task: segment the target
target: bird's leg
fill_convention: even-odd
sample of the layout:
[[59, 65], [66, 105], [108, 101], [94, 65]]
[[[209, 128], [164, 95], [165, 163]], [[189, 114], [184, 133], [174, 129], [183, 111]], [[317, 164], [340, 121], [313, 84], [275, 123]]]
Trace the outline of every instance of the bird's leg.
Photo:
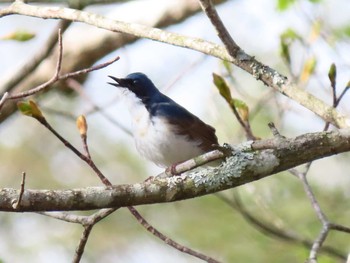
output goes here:
[[180, 163], [182, 162], [177, 162], [166, 168], [165, 173], [169, 176], [180, 175], [180, 173], [178, 173], [176, 168], [179, 163]]
[[154, 176], [150, 176], [143, 181], [145, 182], [149, 182], [153, 180], [154, 180], [155, 177]]

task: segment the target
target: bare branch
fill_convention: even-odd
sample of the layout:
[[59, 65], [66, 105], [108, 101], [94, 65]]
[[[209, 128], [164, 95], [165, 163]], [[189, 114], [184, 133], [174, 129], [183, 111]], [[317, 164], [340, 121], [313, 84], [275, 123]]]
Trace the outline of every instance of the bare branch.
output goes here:
[[[84, 189], [60, 190], [24, 190], [21, 207], [17, 211], [58, 211], [85, 210], [126, 206], [177, 201], [209, 194], [231, 188], [263, 178], [278, 172], [283, 171], [307, 162], [346, 151], [350, 151], [350, 129], [330, 131], [306, 134], [293, 138], [275, 138], [253, 142], [248, 142], [235, 146], [231, 156], [228, 156], [220, 167], [211, 167], [196, 170], [168, 178], [155, 178], [142, 183], [132, 184], [116, 185], [107, 189], [103, 187], [92, 187]], [[14, 189], [4, 188], [0, 190], [0, 211], [14, 211], [10, 200], [17, 198], [19, 191]], [[270, 149], [265, 148], [270, 145]]]
[[27, 91], [21, 92], [16, 94], [10, 95], [6, 92], [3, 96], [0, 101], [0, 111], [4, 104], [5, 104], [6, 100], [10, 100], [22, 98], [30, 96], [40, 92], [46, 89], [51, 85], [59, 80], [63, 80], [74, 77], [94, 71], [108, 66], [118, 60], [119, 60], [119, 56], [118, 56], [107, 62], [88, 68], [69, 73], [61, 75], [60, 74], [62, 62], [63, 53], [62, 36], [60, 28], [58, 34], [58, 57], [55, 72], [51, 79], [44, 83], [38, 86]]
[[45, 89], [55, 82], [59, 80], [63, 80], [74, 77], [94, 71], [106, 67], [115, 62], [119, 60], [119, 55], [111, 60], [92, 67], [65, 74], [61, 75], [56, 75], [61, 66], [58, 62], [57, 68], [55, 74], [52, 79], [47, 82], [42, 84], [37, 87], [25, 92], [23, 92], [9, 96], [8, 99], [15, 99], [22, 98], [33, 95], [44, 90]]
[[2, 104], [3, 106], [4, 104], [10, 95], [8, 92], [5, 92], [0, 101], [0, 115], [1, 113]]
[[335, 107], [337, 107], [344, 96], [349, 90], [350, 88], [350, 81], [345, 88], [344, 88], [342, 92], [339, 96], [336, 101]]
[[[286, 77], [280, 74], [273, 69], [259, 62], [244, 52], [236, 43], [233, 39], [224, 25], [211, 1], [212, 0], [199, 0], [202, 8], [217, 31], [219, 37], [224, 44], [228, 52], [231, 57], [231, 61], [236, 65], [250, 73], [257, 79], [262, 80], [267, 85], [273, 88], [309, 109], [322, 118], [338, 127], [346, 127], [350, 124], [345, 122], [345, 119], [342, 120], [338, 118], [340, 116], [336, 113], [335, 109], [327, 105], [327, 106], [320, 100], [308, 93], [297, 87], [292, 83], [288, 81]], [[330, 114], [325, 109], [334, 111]], [[310, 103], [316, 103], [311, 107]], [[335, 93], [335, 86], [333, 90]], [[338, 116], [336, 118], [334, 114]]]
[[42, 84], [37, 87], [25, 92], [23, 92], [9, 96], [8, 99], [15, 99], [22, 98], [33, 95], [41, 91], [42, 91], [57, 81], [60, 74], [61, 67], [62, 63], [62, 52], [63, 48], [62, 43], [62, 38], [61, 29], [59, 29], [58, 32], [58, 47], [59, 45], [58, 52], [58, 58], [56, 66], [56, 69], [51, 79], [45, 83]]
[[284, 138], [279, 132], [275, 126], [276, 125], [272, 122], [268, 123], [268, 125], [274, 137], [279, 138]]
[[232, 57], [233, 58], [237, 58], [238, 54], [241, 50], [241, 49], [235, 42], [229, 33], [219, 16], [214, 6], [211, 1], [212, 0], [199, 0], [200, 3], [203, 10], [208, 17], [215, 28], [218, 35], [224, 44], [228, 52]]
[[350, 228], [348, 227], [333, 223], [329, 223], [329, 228], [333, 230], [335, 230], [346, 233], [350, 233]]
[[[127, 44], [134, 42], [137, 38], [136, 36], [124, 34], [114, 34], [106, 30], [99, 30], [92, 28], [91, 32], [84, 37], [87, 41], [78, 41], [75, 45], [69, 46], [65, 46], [64, 53], [64, 58], [69, 57], [64, 62], [64, 72], [72, 72], [82, 68], [88, 68], [103, 57]], [[196, 0], [179, 0], [175, 2], [171, 1], [167, 2], [165, 8], [161, 8], [161, 12], [152, 13], [148, 12], [144, 12], [142, 16], [132, 17], [133, 21], [145, 22], [152, 26], [159, 28], [178, 23], [201, 10]], [[16, 92], [26, 91], [45, 82], [52, 77], [50, 72], [55, 70], [56, 59], [55, 56], [50, 56], [43, 61], [37, 69], [15, 87]], [[7, 103], [0, 115], [0, 123], [17, 110], [15, 103]], [[81, 75], [76, 79], [82, 84], [86, 79], [86, 75]], [[56, 82], [57, 86], [61, 88], [66, 88], [65, 82]], [[77, 37], [74, 35], [68, 35], [69, 39], [73, 40]], [[215, 3], [221, 3], [228, 0], [215, 0]], [[81, 1], [74, 1], [70, 3], [75, 3], [79, 4]], [[0, 97], [2, 95], [0, 91]]]
[[38, 212], [40, 214], [60, 220], [67, 222], [74, 223], [83, 224], [84, 230], [77, 246], [74, 257], [72, 262], [80, 262], [82, 256], [90, 234], [94, 225], [111, 214], [119, 208], [111, 208], [109, 209], [103, 209], [89, 216], [84, 216], [74, 215], [66, 213], [58, 213]]
[[119, 60], [119, 56], [109, 61], [92, 67], [61, 75], [60, 74], [62, 62], [63, 49], [61, 29], [59, 29], [58, 32], [58, 43], [59, 47], [58, 52], [58, 58], [55, 72], [51, 79], [48, 81], [30, 90], [12, 95], [8, 95], [7, 91], [2, 98], [0, 102], [0, 109], [1, 111], [1, 107], [5, 102], [6, 100], [11, 99], [17, 99], [27, 97], [35, 94], [44, 90], [54, 83], [59, 80], [62, 80], [91, 72], [92, 71], [98, 70], [107, 66], [113, 63], [118, 60]]
[[63, 7], [46, 7], [29, 5], [22, 2], [16, 1], [8, 7], [0, 10], [0, 17], [13, 14], [19, 14], [36, 17], [56, 19], [64, 19], [72, 21], [77, 21], [109, 30], [115, 32], [120, 32], [130, 34], [137, 37], [146, 38], [194, 50], [229, 61], [251, 74], [257, 79], [261, 80], [265, 84], [283, 94], [307, 108], [325, 120], [331, 123], [337, 127], [343, 128], [349, 126], [348, 119], [333, 108], [306, 91], [299, 88], [293, 83], [289, 82], [286, 77], [280, 74], [275, 70], [263, 64], [244, 52], [240, 47], [237, 52], [237, 46], [229, 50], [232, 54], [227, 52], [226, 48], [222, 46], [196, 38], [186, 37], [180, 34], [172, 33], [155, 28], [151, 28], [143, 25], [131, 23], [127, 23], [106, 18], [98, 15]]
[[309, 260], [309, 262], [313, 262], [316, 261], [318, 252], [321, 248], [330, 230], [328, 220], [326, 216], [323, 212], [310, 186], [306, 177], [306, 173], [301, 173], [294, 169], [290, 171], [295, 175], [301, 180], [304, 187], [304, 191], [305, 191], [317, 216], [322, 224], [322, 230], [317, 238], [314, 242], [310, 251]]
[[0, 84], [1, 89], [0, 93], [5, 92], [10, 92], [13, 87], [23, 80], [28, 74], [32, 73], [35, 69], [50, 53], [56, 44], [58, 39], [57, 36], [57, 31], [60, 29], [62, 33], [68, 28], [72, 21], [65, 20], [61, 20], [42, 48], [39, 48], [36, 54], [22, 67], [18, 70], [15, 71], [13, 75], [11, 75], [5, 83]]
[[158, 238], [160, 239], [167, 244], [178, 250], [182, 252], [203, 260], [209, 263], [218, 263], [220, 262], [210, 257], [198, 252], [191, 249], [176, 242], [163, 234], [153, 227], [140, 215], [136, 209], [132, 207], [128, 207], [129, 210], [143, 227], [148, 231]]
[[70, 143], [63, 137], [47, 122], [45, 118], [41, 119], [36, 119], [44, 126], [54, 135], [69, 149], [73, 152], [82, 160], [88, 164], [98, 176], [103, 183], [107, 186], [112, 186], [112, 184], [103, 174], [89, 157], [83, 154], [78, 150]]
[[76, 263], [80, 262], [82, 256], [89, 237], [93, 227], [97, 223], [101, 220], [109, 215], [119, 208], [113, 208], [111, 209], [103, 209], [96, 213], [91, 216], [89, 216], [83, 225], [84, 229], [78, 245], [75, 251], [75, 254], [72, 262]]

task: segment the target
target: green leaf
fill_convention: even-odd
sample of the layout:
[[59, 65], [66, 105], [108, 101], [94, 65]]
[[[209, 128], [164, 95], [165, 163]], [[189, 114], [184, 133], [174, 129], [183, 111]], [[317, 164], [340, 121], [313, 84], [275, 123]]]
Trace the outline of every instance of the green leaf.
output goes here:
[[232, 99], [231, 94], [229, 87], [224, 79], [224, 78], [217, 74], [213, 73], [213, 81], [215, 85], [218, 89], [221, 96], [225, 98], [226, 101], [228, 102]]
[[350, 37], [350, 26], [348, 25], [345, 26], [340, 28], [339, 28], [334, 31], [335, 36], [339, 38], [348, 37]]
[[302, 40], [302, 38], [293, 30], [294, 29], [288, 28], [280, 35], [280, 49], [281, 55], [286, 61], [289, 65], [291, 63], [290, 50], [290, 45], [296, 40]]
[[333, 62], [332, 65], [330, 67], [328, 74], [329, 79], [331, 83], [331, 86], [334, 87], [335, 87], [336, 79], [336, 72], [337, 74], [336, 66]]
[[221, 96], [224, 98], [231, 108], [237, 110], [238, 113], [243, 121], [248, 121], [249, 113], [249, 108], [246, 103], [238, 99], [232, 97], [230, 89], [224, 78], [217, 74], [213, 73], [213, 81], [215, 85], [218, 89]]
[[30, 100], [31, 101], [21, 101], [17, 103], [17, 106], [21, 113], [27, 116], [32, 117], [40, 121], [45, 120], [45, 118], [37, 105], [34, 101]]
[[35, 34], [24, 30], [18, 30], [2, 37], [1, 40], [13, 40], [22, 42], [27, 41], [35, 37]]
[[280, 37], [282, 40], [287, 42], [287, 41], [291, 42], [295, 40], [302, 40], [302, 38], [298, 33], [297, 34], [295, 30], [291, 28], [287, 28], [281, 35]]
[[277, 9], [280, 11], [284, 11], [286, 10], [296, 2], [296, 0], [277, 0]]
[[289, 49], [289, 44], [288, 44], [281, 39], [280, 43], [281, 55], [286, 61], [289, 65], [291, 62], [291, 61]]
[[303, 66], [303, 68], [301, 73], [300, 80], [305, 83], [306, 82], [308, 81], [310, 77], [314, 72], [316, 68], [317, 62], [316, 58], [314, 57], [310, 57], [310, 58], [306, 60]]
[[19, 101], [17, 104], [17, 106], [21, 113], [27, 116], [32, 116], [31, 113], [31, 107], [29, 103], [30, 102], [23, 101]]

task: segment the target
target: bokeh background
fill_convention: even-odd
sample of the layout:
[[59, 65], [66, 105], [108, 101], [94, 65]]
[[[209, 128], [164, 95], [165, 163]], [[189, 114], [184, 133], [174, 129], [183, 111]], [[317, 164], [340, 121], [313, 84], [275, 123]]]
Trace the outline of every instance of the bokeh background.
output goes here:
[[[266, 123], [273, 121], [284, 136], [294, 136], [308, 132], [322, 131], [324, 124], [317, 116], [287, 98], [275, 93], [238, 68], [226, 66], [218, 59], [193, 51], [149, 40], [139, 40], [115, 51], [98, 62], [104, 62], [119, 54], [121, 59], [109, 67], [91, 73], [79, 91], [53, 90], [35, 97], [50, 123], [68, 140], [81, 149], [81, 142], [73, 117], [85, 113], [89, 125], [88, 140], [92, 156], [98, 166], [114, 184], [139, 182], [163, 170], [141, 158], [136, 151], [131, 136], [119, 127], [130, 129], [130, 119], [122, 92], [107, 84], [109, 75], [120, 77], [138, 71], [146, 73], [162, 91], [205, 121], [216, 128], [219, 141], [236, 144], [246, 140], [243, 132], [225, 101], [221, 98], [212, 81], [212, 72], [223, 75], [231, 86], [233, 95], [246, 103], [251, 113], [250, 118], [253, 133], [262, 138], [272, 137]], [[350, 6], [346, 0], [297, 0], [293, 1], [261, 0], [232, 0], [217, 6], [218, 12], [237, 43], [249, 54], [293, 79], [301, 86], [330, 104], [332, 100], [330, 85], [327, 75], [331, 62], [337, 65], [337, 86], [339, 94], [350, 79], [350, 16]], [[287, 242], [258, 230], [239, 213], [216, 196], [212, 195], [176, 203], [144, 206], [138, 208], [142, 215], [156, 228], [178, 242], [225, 262], [303, 262], [309, 251], [301, 245]], [[22, 171], [27, 173], [26, 188], [51, 189], [62, 189], [100, 185], [98, 178], [89, 168], [35, 120], [15, 113], [0, 124], [0, 187], [19, 188]], [[32, 213], [16, 214], [0, 213], [0, 262], [67, 262], [71, 261], [83, 227]], [[313, 241], [321, 228], [299, 181], [289, 173], [282, 173], [223, 193], [228, 199], [238, 192], [245, 207], [259, 219], [285, 231], [292, 231]], [[120, 209], [95, 227], [87, 245], [82, 262], [201, 262], [199, 260], [177, 251], [163, 243], [143, 229], [126, 209]], [[11, 77], [43, 44], [58, 22], [15, 15], [0, 18], [0, 83]], [[349, 154], [343, 154], [314, 162], [309, 173], [309, 178], [316, 195], [328, 217], [336, 222], [345, 224], [349, 222]], [[90, 6], [85, 10], [125, 21], [147, 21], [161, 12], [171, 1], [145, 0], [103, 5]], [[200, 12], [174, 25], [168, 26], [166, 30], [221, 43], [207, 18]], [[64, 46], [77, 47], [102, 30], [82, 24], [74, 24], [64, 34]], [[345, 256], [349, 252], [350, 236], [340, 233], [332, 233], [325, 244], [338, 248]], [[24, 42], [6, 39], [17, 30], [33, 33], [36, 37]], [[290, 64], [281, 54], [281, 38], [290, 35]], [[349, 115], [349, 98], [346, 94], [338, 110]], [[343, 262], [338, 258], [322, 254], [318, 262]], [[313, 70], [307, 71], [306, 63], [313, 63]], [[0, 9], [10, 4], [0, 2]], [[103, 110], [95, 110], [96, 104]]]

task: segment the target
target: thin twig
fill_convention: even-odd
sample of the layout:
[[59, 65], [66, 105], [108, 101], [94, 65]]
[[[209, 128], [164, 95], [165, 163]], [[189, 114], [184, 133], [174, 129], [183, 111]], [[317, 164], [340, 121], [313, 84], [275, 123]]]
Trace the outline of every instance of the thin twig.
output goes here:
[[87, 136], [81, 135], [82, 140], [83, 144], [83, 147], [86, 155], [91, 161], [91, 157], [89, 149], [87, 142]]
[[249, 140], [256, 140], [257, 138], [253, 133], [251, 129], [250, 124], [248, 120], [246, 121], [243, 120], [237, 110], [236, 106], [231, 104], [230, 103], [230, 107], [239, 123], [244, 130], [247, 138]]
[[72, 21], [66, 20], [60, 20], [56, 28], [54, 29], [44, 45], [36, 51], [37, 53], [24, 65], [5, 83], [2, 86], [2, 92], [9, 92], [19, 83], [28, 76], [28, 74], [32, 73], [37, 67], [50, 53], [56, 44], [58, 40], [57, 36], [57, 32], [60, 28], [62, 33], [68, 28]]
[[67, 222], [74, 223], [83, 224], [84, 230], [79, 241], [79, 243], [75, 251], [75, 254], [72, 262], [76, 263], [80, 262], [86, 245], [90, 234], [94, 225], [100, 221], [105, 218], [118, 209], [119, 208], [112, 208], [108, 209], [102, 209], [95, 213], [89, 216], [85, 216], [75, 215], [70, 214], [61, 212], [60, 213], [38, 212], [38, 214], [44, 215], [50, 217]]
[[80, 70], [73, 72], [61, 75], [58, 78], [58, 80], [69, 79], [67, 78], [77, 77], [75, 76], [86, 74], [92, 71], [95, 71], [106, 67], [115, 62], [119, 60], [120, 58], [121, 57], [117, 56], [116, 57], [104, 63], [99, 64], [91, 67]]
[[97, 212], [93, 214], [88, 216], [76, 215], [65, 212], [37, 212], [37, 214], [45, 215], [45, 216], [71, 223], [80, 224], [90, 224], [93, 222], [97, 223], [110, 214], [119, 209], [119, 207], [115, 208], [101, 209]]
[[326, 216], [323, 212], [310, 186], [306, 177], [306, 173], [304, 172], [300, 172], [295, 169], [291, 170], [295, 176], [296, 175], [302, 182], [304, 189], [318, 218], [322, 224], [322, 229], [319, 234], [319, 235], [315, 240], [311, 248], [309, 256], [309, 262], [313, 262], [316, 261], [318, 252], [322, 246], [328, 234], [330, 229], [329, 226], [329, 222]]
[[269, 127], [274, 137], [279, 138], [286, 138], [282, 135], [281, 135], [277, 128], [276, 128], [274, 123], [273, 122], [269, 122], [271, 123], [268, 123], [268, 127]]
[[9, 93], [7, 92], [5, 92], [0, 101], [0, 115], [1, 113], [1, 109], [4, 104], [9, 96]]
[[84, 230], [79, 241], [79, 243], [75, 251], [75, 256], [74, 254], [73, 262], [76, 263], [80, 262], [82, 256], [89, 237], [94, 226], [98, 222], [112, 213], [119, 208], [113, 208], [111, 209], [103, 209], [96, 213], [91, 216], [89, 216], [84, 224], [83, 223]]
[[[234, 191], [234, 200], [231, 200], [225, 196], [219, 193], [215, 194], [216, 196], [241, 214], [247, 222], [264, 234], [289, 242], [293, 242], [297, 244], [301, 245], [309, 249], [313, 246], [313, 241], [300, 236], [296, 233], [288, 229], [280, 229], [282, 227], [269, 224], [261, 220], [261, 216], [256, 216], [247, 209], [240, 198], [237, 191]], [[322, 246], [321, 251], [342, 260], [346, 260], [346, 255], [340, 251], [333, 247], [327, 246]]]
[[125, 127], [125, 126], [118, 122], [113, 118], [108, 115], [104, 109], [105, 108], [99, 106], [90, 98], [82, 87], [82, 86], [79, 82], [72, 78], [68, 78], [66, 81], [68, 87], [72, 89], [79, 94], [88, 102], [92, 105], [93, 109], [86, 113], [84, 114], [92, 114], [90, 113], [96, 112], [115, 125], [124, 132], [129, 135], [132, 135], [131, 131]]
[[129, 210], [134, 216], [141, 225], [148, 231], [163, 241], [167, 244], [178, 250], [182, 252], [198, 258], [210, 263], [218, 263], [220, 262], [212, 258], [201, 253], [195, 251], [191, 249], [176, 242], [163, 234], [149, 224], [139, 213], [134, 207], [128, 207]]
[[[345, 94], [346, 94], [350, 87], [350, 81], [343, 90], [341, 94], [337, 98], [336, 91], [336, 74], [330, 78], [332, 94], [333, 102], [333, 108], [337, 108], [337, 107], [341, 101]], [[324, 129], [324, 130], [328, 130], [330, 123], [331, 122], [326, 122]]]
[[81, 159], [87, 163], [94, 171], [98, 176], [103, 183], [104, 184], [109, 187], [113, 185], [112, 184], [103, 174], [89, 157], [83, 154], [64, 138], [44, 119], [40, 120], [38, 119], [42, 125], [43, 125], [55, 135], [64, 145], [72, 151]]
[[118, 60], [119, 60], [119, 55], [111, 60], [101, 64], [80, 70], [73, 72], [60, 75], [62, 64], [63, 48], [61, 31], [59, 28], [58, 35], [58, 46], [59, 44], [58, 53], [58, 58], [54, 75], [46, 82], [34, 88], [27, 91], [22, 92], [15, 94], [7, 95], [2, 97], [0, 104], [0, 111], [6, 100], [24, 98], [33, 95], [42, 91], [46, 89], [51, 85], [57, 81], [66, 79], [74, 77], [94, 71], [106, 67], [111, 64]]
[[85, 220], [86, 216], [76, 215], [65, 212], [37, 212], [37, 214], [45, 215], [45, 216], [53, 218], [59, 220], [71, 223], [82, 224], [83, 220]]
[[203, 10], [206, 14], [215, 28], [219, 37], [224, 44], [226, 48], [230, 55], [234, 58], [236, 58], [238, 53], [240, 50], [240, 48], [235, 42], [229, 33], [224, 24], [220, 18], [214, 6], [210, 0], [199, 0], [200, 3]]
[[72, 261], [74, 263], [79, 263], [81, 259], [84, 252], [85, 248], [86, 245], [91, 232], [94, 225], [90, 224], [84, 226], [84, 230], [79, 240], [79, 243], [75, 251], [74, 257]]
[[342, 92], [339, 96], [336, 101], [335, 106], [336, 107], [338, 106], [343, 97], [347, 92], [350, 88], [350, 84], [349, 82], [345, 88], [344, 88]]
[[193, 61], [185, 67], [183, 68], [181, 68], [180, 72], [177, 73], [173, 78], [168, 81], [166, 85], [163, 89], [162, 91], [166, 92], [170, 90], [175, 84], [187, 74], [193, 72], [195, 68], [202, 64], [208, 57], [209, 56], [201, 55], [200, 57]]
[[[228, 52], [234, 59], [237, 58], [238, 54], [241, 50], [239, 46], [235, 42], [229, 33], [219, 16], [214, 6], [210, 0], [199, 0], [200, 3], [203, 10], [215, 28], [219, 37], [224, 44]], [[235, 106], [230, 104], [232, 110], [236, 118], [242, 127], [245, 131], [248, 140], [254, 140], [257, 138], [253, 134], [250, 126], [249, 121], [243, 121]]]
[[333, 223], [329, 223], [329, 228], [333, 230], [335, 230], [346, 233], [350, 233], [350, 228], [345, 226]]
[[56, 75], [56, 72], [54, 76], [54, 77], [47, 82], [44, 83], [30, 90], [13, 95], [9, 95], [8, 99], [15, 99], [22, 98], [33, 95], [41, 91], [42, 91], [55, 82], [59, 80], [63, 80], [74, 77], [94, 71], [104, 68], [120, 59], [119, 55], [111, 60], [101, 64], [84, 69], [69, 73], [68, 73], [61, 75]]
[[57, 81], [60, 73], [62, 62], [62, 53], [63, 49], [62, 40], [61, 30], [59, 28], [58, 33], [58, 57], [54, 74], [49, 81], [46, 82], [30, 90], [18, 93], [18, 94], [11, 95], [7, 98], [10, 99], [17, 99], [22, 98], [33, 95], [41, 91], [42, 91]]
[[55, 72], [54, 74], [49, 81], [46, 82], [33, 89], [13, 95], [6, 96], [8, 97], [0, 103], [0, 111], [6, 100], [15, 99], [26, 97], [32, 95], [45, 89], [52, 84], [56, 82], [59, 75], [61, 69], [62, 57], [62, 39], [61, 30], [59, 27], [58, 32], [58, 46], [59, 44], [58, 53], [58, 58]]
[[23, 195], [25, 189], [25, 185], [26, 173], [24, 172], [22, 172], [22, 178], [20, 187], [20, 191], [19, 195], [18, 200], [16, 200], [13, 204], [13, 208], [16, 210], [20, 208], [21, 203]]

